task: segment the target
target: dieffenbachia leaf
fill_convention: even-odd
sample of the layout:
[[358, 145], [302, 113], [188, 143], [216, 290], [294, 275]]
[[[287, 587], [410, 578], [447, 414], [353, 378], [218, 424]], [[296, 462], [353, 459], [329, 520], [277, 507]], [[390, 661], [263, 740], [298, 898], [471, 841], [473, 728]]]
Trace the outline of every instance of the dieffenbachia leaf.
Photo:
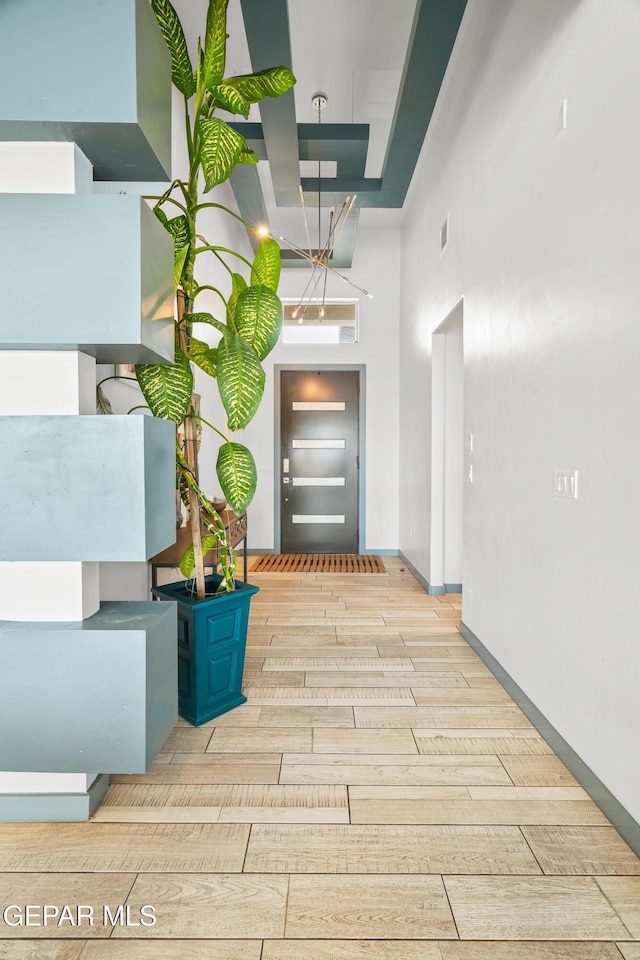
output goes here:
[[174, 252], [174, 293], [177, 292], [181, 282], [184, 266], [190, 246], [186, 245], [185, 246]]
[[296, 79], [290, 69], [285, 66], [280, 66], [260, 71], [249, 75], [243, 75], [227, 78], [225, 83], [236, 88], [241, 95], [250, 103], [256, 103], [267, 97], [278, 97], [287, 92], [296, 83]]
[[215, 319], [212, 314], [205, 312], [199, 312], [184, 314], [183, 319], [187, 324], [203, 323], [212, 326], [223, 334], [227, 333], [227, 327], [221, 322]]
[[247, 447], [235, 442], [226, 442], [220, 447], [216, 465], [216, 471], [220, 485], [227, 501], [235, 513], [239, 515], [246, 510], [252, 499], [257, 485], [257, 471], [254, 459]]
[[200, 81], [203, 89], [208, 90], [219, 84], [223, 80], [225, 65], [226, 39], [226, 15], [228, 0], [209, 0], [206, 28], [204, 49], [202, 52]]
[[188, 254], [189, 248], [190, 236], [187, 216], [181, 215], [169, 220], [159, 204], [154, 209], [154, 213], [172, 237], [174, 242], [174, 292], [179, 287], [185, 262]]
[[[179, 568], [185, 579], [189, 579], [192, 575], [195, 564], [195, 552], [193, 543], [189, 543], [183, 553], [179, 563]], [[202, 538], [202, 552], [204, 557], [211, 550], [215, 548], [218, 542], [218, 537], [213, 536], [206, 536]]]
[[104, 392], [101, 385], [97, 385], [97, 398], [96, 396], [97, 414], [108, 415], [113, 414], [112, 406], [110, 401]]
[[192, 337], [189, 344], [189, 359], [193, 361], [199, 368], [212, 377], [216, 378], [217, 349], [211, 347], [205, 342]]
[[233, 325], [238, 298], [241, 292], [247, 288], [247, 284], [243, 276], [238, 273], [232, 273], [232, 291], [227, 302], [227, 322], [231, 331], [235, 333], [235, 329]]
[[257, 410], [264, 391], [265, 377], [258, 355], [253, 347], [239, 335], [229, 335], [221, 339], [217, 351], [217, 374], [220, 395], [228, 417], [228, 428], [233, 431], [244, 428], [252, 419]]
[[250, 104], [242, 95], [239, 91], [229, 84], [222, 83], [211, 87], [209, 91], [214, 101], [214, 105], [234, 114], [239, 114], [248, 119], [250, 108]]
[[252, 149], [245, 145], [239, 157], [237, 162], [240, 163], [250, 165], [257, 164], [259, 160], [257, 155]]
[[236, 332], [254, 348], [260, 360], [264, 359], [277, 343], [282, 323], [282, 305], [280, 300], [274, 292], [268, 287], [263, 285], [249, 286], [239, 295], [237, 303], [234, 321]]
[[151, 0], [151, 5], [171, 57], [171, 64], [172, 80], [177, 89], [188, 98], [195, 94], [196, 87], [193, 70], [189, 56], [182, 26], [174, 8], [169, 0]]
[[167, 230], [173, 236], [175, 249], [178, 250], [188, 244], [190, 239], [187, 217], [184, 215], [180, 215], [167, 221], [165, 225]]
[[168, 365], [136, 365], [136, 374], [140, 388], [154, 417], [171, 420], [178, 424], [182, 422], [190, 405], [193, 386], [193, 376], [188, 358], [180, 351], [176, 351], [175, 363]]
[[278, 287], [281, 269], [281, 256], [279, 244], [272, 238], [266, 238], [260, 244], [255, 255], [251, 272], [251, 285], [262, 285], [268, 287], [275, 293]]
[[205, 191], [210, 190], [227, 179], [245, 147], [245, 141], [243, 137], [223, 121], [217, 118], [199, 120], [198, 127], [201, 144], [200, 159], [205, 178]]

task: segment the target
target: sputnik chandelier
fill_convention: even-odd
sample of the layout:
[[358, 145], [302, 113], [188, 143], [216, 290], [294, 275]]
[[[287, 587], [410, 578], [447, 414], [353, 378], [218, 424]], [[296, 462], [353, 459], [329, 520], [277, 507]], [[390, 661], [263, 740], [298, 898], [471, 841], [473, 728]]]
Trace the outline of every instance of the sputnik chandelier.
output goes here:
[[[337, 214], [334, 208], [330, 209], [328, 234], [323, 245], [321, 238], [321, 211], [322, 205], [321, 182], [321, 161], [318, 160], [318, 199], [317, 203], [318, 245], [315, 251], [311, 245], [308, 214], [303, 188], [299, 187], [305, 227], [308, 250], [302, 248], [283, 237], [277, 238], [298, 255], [308, 261], [312, 269], [311, 275], [296, 307], [292, 314], [292, 318], [297, 319], [299, 324], [303, 322], [310, 306], [316, 306], [319, 321], [324, 318], [328, 275], [332, 274], [372, 300], [373, 295], [333, 268], [330, 263], [335, 247], [353, 209], [357, 195], [347, 196]], [[321, 122], [321, 113], [327, 105], [328, 99], [324, 93], [317, 92], [312, 98], [312, 104], [317, 109], [319, 125]]]

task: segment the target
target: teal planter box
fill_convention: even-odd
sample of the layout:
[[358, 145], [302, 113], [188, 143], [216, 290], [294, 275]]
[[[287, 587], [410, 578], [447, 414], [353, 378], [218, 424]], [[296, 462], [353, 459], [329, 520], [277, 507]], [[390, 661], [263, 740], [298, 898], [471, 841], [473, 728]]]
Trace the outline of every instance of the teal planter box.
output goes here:
[[14, 771], [144, 773], [174, 727], [177, 713], [176, 606], [150, 602], [110, 602], [102, 605], [100, 611], [83, 622], [41, 623], [0, 621], [0, 769]]
[[[184, 582], [153, 588], [153, 594], [162, 600], [178, 600], [178, 681], [179, 713], [186, 719], [197, 726], [245, 702], [246, 698], [242, 693], [242, 685], [250, 604], [251, 598], [260, 588], [236, 580], [236, 590], [199, 600], [191, 595]], [[218, 575], [205, 577], [208, 588], [215, 591], [223, 578]]]
[[4, 292], [0, 324], [0, 341], [5, 349], [78, 349], [105, 363], [155, 363], [174, 360], [173, 240], [143, 200], [133, 195], [40, 195], [0, 194], [0, 284]]
[[8, 141], [75, 141], [94, 165], [96, 179], [135, 181], [170, 181], [171, 151], [171, 82], [170, 59], [148, 0], [1, 0], [0, 5], [0, 139]]
[[0, 499], [2, 522], [0, 561], [145, 561], [175, 542], [175, 423], [145, 416], [0, 416]]

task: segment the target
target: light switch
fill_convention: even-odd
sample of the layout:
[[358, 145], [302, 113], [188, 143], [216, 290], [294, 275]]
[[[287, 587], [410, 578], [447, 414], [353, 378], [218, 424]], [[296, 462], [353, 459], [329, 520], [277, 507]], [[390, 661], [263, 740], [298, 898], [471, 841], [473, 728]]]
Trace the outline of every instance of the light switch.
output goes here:
[[554, 496], [562, 498], [578, 499], [578, 470], [558, 470], [554, 470]]

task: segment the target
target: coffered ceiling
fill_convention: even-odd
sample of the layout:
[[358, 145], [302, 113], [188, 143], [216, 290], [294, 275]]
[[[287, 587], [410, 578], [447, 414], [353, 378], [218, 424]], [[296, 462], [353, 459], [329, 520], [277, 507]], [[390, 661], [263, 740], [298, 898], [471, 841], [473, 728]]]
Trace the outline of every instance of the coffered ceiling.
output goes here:
[[[290, 66], [297, 78], [296, 87], [286, 95], [254, 107], [247, 122], [234, 123], [261, 159], [257, 166], [238, 165], [232, 176], [232, 186], [242, 215], [249, 223], [266, 225], [274, 236], [284, 236], [302, 246], [307, 246], [299, 192], [301, 183], [310, 212], [312, 245], [317, 244], [318, 190], [321, 186], [322, 230], [326, 235], [329, 207], [339, 207], [347, 195], [357, 194], [355, 208], [334, 252], [333, 266], [350, 267], [360, 219], [373, 226], [398, 226], [401, 210], [442, 83], [467, 0], [255, 0], [229, 4], [227, 73], [242, 73], [280, 64]], [[206, 18], [206, 0], [174, 0], [192, 41]], [[320, 90], [329, 100], [319, 119], [311, 99]], [[283, 250], [288, 266], [305, 266], [307, 262]]]

